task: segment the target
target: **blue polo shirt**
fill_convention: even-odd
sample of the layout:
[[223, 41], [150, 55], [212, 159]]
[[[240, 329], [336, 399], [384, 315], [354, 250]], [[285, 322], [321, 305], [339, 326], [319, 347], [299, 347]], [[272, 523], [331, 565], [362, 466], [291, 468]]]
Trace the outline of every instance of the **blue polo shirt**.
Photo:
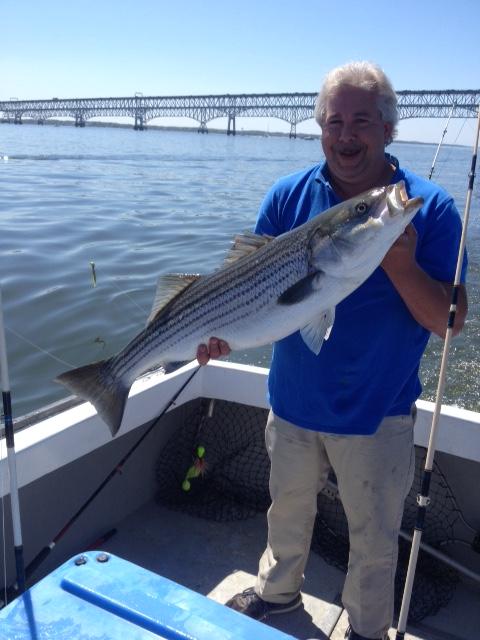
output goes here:
[[[420, 360], [431, 333], [416, 322], [384, 271], [380, 266], [361, 286], [337, 305], [334, 325], [318, 356], [308, 349], [298, 331], [275, 343], [268, 383], [270, 404], [276, 415], [301, 427], [334, 434], [373, 434], [385, 416], [407, 415], [422, 389], [418, 376]], [[441, 187], [399, 167], [397, 159], [387, 156], [396, 167], [391, 183], [404, 179], [409, 197], [422, 196], [425, 204], [412, 220], [418, 235], [416, 254], [417, 262], [433, 279], [453, 283], [461, 234], [461, 220], [452, 198]], [[260, 208], [255, 231], [260, 234], [279, 235], [303, 223], [340, 202], [329, 182], [327, 167], [324, 163], [280, 179], [270, 190]], [[464, 283], [467, 263], [465, 255], [462, 277]]]

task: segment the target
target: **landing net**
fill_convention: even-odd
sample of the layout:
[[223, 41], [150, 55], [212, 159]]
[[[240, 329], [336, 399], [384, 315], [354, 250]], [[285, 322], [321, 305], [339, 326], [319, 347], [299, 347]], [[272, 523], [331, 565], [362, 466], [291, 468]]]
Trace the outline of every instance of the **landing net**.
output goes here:
[[[267, 411], [238, 404], [216, 401], [213, 414], [208, 417], [209, 401], [202, 401], [201, 405], [193, 410], [181, 429], [177, 430], [162, 450], [156, 469], [158, 485], [157, 499], [161, 504], [206, 519], [218, 521], [232, 521], [245, 519], [267, 510], [270, 503], [268, 487], [269, 463], [264, 440]], [[349, 545], [347, 521], [336, 488], [335, 477], [331, 476], [327, 487], [318, 495], [318, 509], [311, 548], [327, 562], [343, 571], [347, 570]], [[435, 613], [451, 599], [458, 581], [458, 573], [443, 562], [420, 550], [409, 618], [413, 623]], [[455, 539], [454, 529], [461, 516], [454, 497], [440, 469], [435, 464], [430, 491], [431, 503], [428, 509], [426, 526], [421, 540], [439, 549]], [[407, 499], [401, 529], [411, 534], [417, 511], [416, 498], [420, 487], [423, 464], [422, 458], [417, 456], [414, 485]], [[409, 556], [410, 543], [400, 538], [398, 568], [396, 578], [396, 604], [397, 614], [400, 607]]]

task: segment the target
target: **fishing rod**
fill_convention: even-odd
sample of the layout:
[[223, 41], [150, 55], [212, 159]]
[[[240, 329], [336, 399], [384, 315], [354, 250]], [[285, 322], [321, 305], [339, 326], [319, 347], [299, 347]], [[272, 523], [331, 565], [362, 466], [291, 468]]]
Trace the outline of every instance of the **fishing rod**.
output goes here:
[[13, 529], [14, 548], [17, 582], [17, 589], [19, 593], [23, 593], [25, 589], [25, 572], [22, 535], [18, 485], [17, 477], [12, 407], [10, 385], [9, 381], [7, 356], [2, 301], [2, 293], [0, 288], [0, 363], [2, 395], [7, 453], [10, 483], [10, 495]]
[[420, 493], [417, 497], [418, 507], [407, 573], [395, 640], [404, 640], [406, 625], [410, 604], [416, 567], [427, 508], [430, 501], [429, 494], [440, 412], [445, 383], [447, 363], [451, 339], [455, 320], [462, 268], [474, 181], [480, 130], [480, 106], [479, 104], [477, 125], [468, 184], [460, 244], [459, 248], [450, 308], [438, 382], [436, 399], [431, 428]]
[[[27, 581], [42, 563], [75, 522], [117, 473], [121, 473], [126, 462], [137, 449], [174, 403], [200, 369], [200, 365], [198, 365], [172, 397], [165, 406], [161, 413], [157, 416], [146, 430], [116, 465], [95, 490], [91, 494], [83, 504], [61, 529], [48, 545], [43, 548], [28, 565], [25, 572]], [[12, 593], [12, 587], [8, 590]]]
[[431, 180], [435, 167], [437, 157], [445, 136], [447, 131], [450, 120], [452, 118], [454, 111], [456, 107], [456, 103], [453, 103], [451, 111], [448, 118], [441, 138], [434, 156], [432, 164], [428, 178], [428, 180]]

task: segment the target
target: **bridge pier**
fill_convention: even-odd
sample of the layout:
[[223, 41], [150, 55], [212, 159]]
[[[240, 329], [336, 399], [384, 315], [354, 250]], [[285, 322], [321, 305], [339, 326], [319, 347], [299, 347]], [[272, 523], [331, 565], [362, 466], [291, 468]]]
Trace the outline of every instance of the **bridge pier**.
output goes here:
[[235, 123], [235, 115], [231, 115], [229, 114], [228, 118], [227, 135], [234, 135], [236, 134]]
[[75, 127], [84, 127], [85, 125], [85, 121], [84, 116], [82, 112], [75, 114]]
[[296, 123], [291, 123], [290, 133], [289, 134], [289, 138], [296, 138]]
[[197, 132], [202, 134], [207, 133], [208, 135], [208, 130], [207, 125], [205, 121], [201, 121], [200, 124], [199, 128]]
[[138, 113], [135, 113], [135, 117], [134, 130], [138, 130], [143, 131], [145, 128], [144, 114], [140, 112], [136, 112]]
[[19, 114], [15, 113], [14, 120], [14, 124], [23, 124], [22, 119], [22, 118], [21, 114]]

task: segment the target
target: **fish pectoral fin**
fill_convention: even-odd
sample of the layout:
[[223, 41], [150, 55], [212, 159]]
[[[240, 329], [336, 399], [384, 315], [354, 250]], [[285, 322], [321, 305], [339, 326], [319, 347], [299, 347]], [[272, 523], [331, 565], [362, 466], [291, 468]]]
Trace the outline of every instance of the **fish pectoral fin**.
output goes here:
[[250, 255], [272, 241], [275, 237], [267, 235], [259, 235], [248, 231], [234, 237], [231, 248], [226, 256], [222, 267], [227, 266], [246, 256]]
[[299, 331], [305, 343], [308, 347], [315, 355], [319, 354], [324, 340], [328, 339], [335, 319], [335, 308], [324, 311], [318, 318], [308, 324]]
[[302, 279], [293, 285], [281, 294], [278, 299], [278, 303], [284, 305], [292, 305], [301, 302], [320, 289], [324, 274], [322, 271], [315, 271]]
[[201, 277], [199, 274], [167, 274], [159, 277], [155, 296], [151, 311], [146, 323], [147, 327], [165, 307], [170, 302], [188, 287]]

